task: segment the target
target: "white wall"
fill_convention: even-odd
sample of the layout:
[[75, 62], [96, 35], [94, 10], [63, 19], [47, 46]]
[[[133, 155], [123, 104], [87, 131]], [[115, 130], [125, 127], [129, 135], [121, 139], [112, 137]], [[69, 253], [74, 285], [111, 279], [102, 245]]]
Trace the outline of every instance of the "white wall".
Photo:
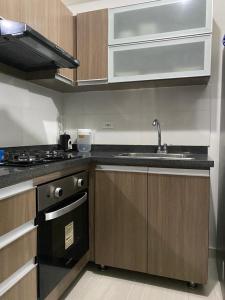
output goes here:
[[213, 158], [215, 163], [215, 167], [211, 171], [211, 203], [210, 220], [211, 224], [210, 229], [210, 239], [211, 245], [216, 246], [216, 230], [218, 207], [218, 200], [221, 188], [223, 187], [218, 183], [222, 181], [221, 180], [222, 172], [219, 172], [220, 165], [224, 165], [223, 159], [223, 155], [220, 155], [219, 151], [220, 147], [220, 133], [221, 119], [223, 120], [224, 116], [221, 110], [222, 94], [222, 76], [225, 71], [223, 68], [223, 56], [224, 48], [222, 44], [222, 39], [225, 32], [225, 20], [222, 12], [225, 11], [225, 2], [222, 0], [214, 0], [214, 18], [213, 41], [213, 47], [212, 68], [211, 91], [211, 95], [210, 99], [211, 105], [211, 115], [210, 138], [210, 142], [209, 155]]
[[[64, 122], [65, 128], [75, 132], [75, 128], [84, 127], [96, 129], [94, 143], [151, 144], [156, 144], [157, 138], [156, 134], [151, 127], [151, 123], [154, 117], [158, 117], [162, 123], [163, 137], [163, 141], [169, 144], [190, 145], [210, 145], [209, 152], [211, 157], [215, 162], [215, 166], [211, 171], [211, 199], [210, 222], [210, 246], [215, 248], [218, 198], [219, 164], [220, 121], [224, 116], [220, 116], [221, 104], [222, 60], [222, 38], [225, 33], [225, 20], [224, 16], [225, 8], [225, 0], [214, 0], [214, 21], [213, 44], [212, 73], [211, 79], [208, 86], [198, 86], [182, 87], [162, 88], [132, 91], [98, 92], [93, 92], [77, 94], [71, 94], [65, 98], [64, 107]], [[136, 3], [141, 1], [135, 0], [100, 0], [69, 6], [74, 15], [81, 12]], [[114, 126], [114, 130], [107, 130], [102, 128], [105, 121], [111, 121]]]
[[24, 81], [2, 74], [0, 74], [0, 147], [5, 146], [39, 145], [44, 144], [57, 144], [58, 138], [60, 116], [62, 113], [62, 94], [43, 88], [31, 83]]

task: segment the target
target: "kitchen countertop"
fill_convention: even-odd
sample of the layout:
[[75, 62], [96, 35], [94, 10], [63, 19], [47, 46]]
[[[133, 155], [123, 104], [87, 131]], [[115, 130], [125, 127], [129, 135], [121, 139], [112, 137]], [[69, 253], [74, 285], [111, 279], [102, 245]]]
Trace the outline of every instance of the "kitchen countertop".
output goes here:
[[40, 165], [32, 167], [12, 167], [0, 166], [0, 188], [2, 188], [39, 177], [64, 170], [64, 169], [83, 166], [87, 165], [91, 163], [107, 165], [115, 165], [138, 166], [154, 167], [163, 168], [171, 168], [194, 169], [208, 169], [214, 166], [214, 162], [209, 158], [207, 154], [193, 154], [194, 160], [186, 160], [178, 159], [180, 160], [167, 159], [162, 160], [158, 159], [128, 158], [117, 158], [113, 156], [120, 154], [122, 152], [96, 151], [89, 154], [83, 155], [73, 159], [64, 161], [55, 162], [43, 165]]

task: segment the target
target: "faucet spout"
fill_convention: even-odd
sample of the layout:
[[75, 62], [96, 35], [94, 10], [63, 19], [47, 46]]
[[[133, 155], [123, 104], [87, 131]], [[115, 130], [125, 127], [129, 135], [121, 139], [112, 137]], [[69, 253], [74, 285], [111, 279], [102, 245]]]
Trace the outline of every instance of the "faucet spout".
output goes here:
[[161, 138], [161, 128], [160, 123], [158, 119], [154, 119], [153, 123], [152, 124], [153, 127], [157, 126], [158, 136], [158, 148], [157, 152], [161, 152], [162, 151]]

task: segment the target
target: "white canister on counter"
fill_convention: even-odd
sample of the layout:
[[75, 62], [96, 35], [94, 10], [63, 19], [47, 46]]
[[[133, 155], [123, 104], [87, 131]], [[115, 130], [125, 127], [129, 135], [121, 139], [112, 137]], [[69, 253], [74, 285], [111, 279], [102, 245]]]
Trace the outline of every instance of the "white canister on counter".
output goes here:
[[92, 130], [90, 129], [78, 129], [77, 132], [77, 148], [79, 152], [89, 152], [91, 151], [92, 135]]

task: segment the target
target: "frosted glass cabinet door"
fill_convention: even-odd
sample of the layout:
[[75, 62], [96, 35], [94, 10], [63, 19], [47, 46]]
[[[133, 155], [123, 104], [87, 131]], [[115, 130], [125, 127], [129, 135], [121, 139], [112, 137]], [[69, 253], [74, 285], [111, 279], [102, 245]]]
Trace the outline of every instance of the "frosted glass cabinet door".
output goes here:
[[212, 0], [155, 0], [143, 3], [109, 10], [109, 44], [111, 45], [150, 40], [184, 36], [191, 35], [211, 33], [212, 31]]
[[133, 81], [152, 80], [178, 78], [193, 77], [206, 76], [210, 76], [211, 70], [211, 35], [206, 35], [204, 36], [174, 39], [165, 41], [151, 42], [127, 45], [119, 46], [111, 46], [109, 49], [109, 82], [124, 82]]

